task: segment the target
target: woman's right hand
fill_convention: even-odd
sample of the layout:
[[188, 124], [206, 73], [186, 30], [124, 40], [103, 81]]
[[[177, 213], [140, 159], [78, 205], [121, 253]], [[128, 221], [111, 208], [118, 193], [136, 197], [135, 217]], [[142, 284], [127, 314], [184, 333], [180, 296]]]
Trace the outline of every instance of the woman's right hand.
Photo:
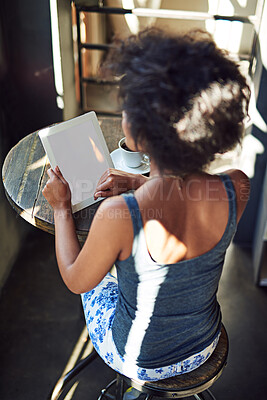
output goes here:
[[129, 190], [135, 190], [139, 187], [146, 182], [147, 178], [140, 174], [135, 174], [129, 173], [111, 168], [110, 168], [104, 172], [99, 181], [94, 194], [94, 198], [96, 199], [99, 197], [109, 197], [121, 194]]

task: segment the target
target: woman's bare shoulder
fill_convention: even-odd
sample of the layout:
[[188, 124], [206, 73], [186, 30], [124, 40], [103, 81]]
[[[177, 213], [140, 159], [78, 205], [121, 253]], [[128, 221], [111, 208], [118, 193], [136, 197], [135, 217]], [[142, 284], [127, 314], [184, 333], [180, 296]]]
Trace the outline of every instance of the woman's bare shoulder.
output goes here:
[[[234, 185], [237, 195], [240, 195], [242, 201], [248, 201], [249, 196], [248, 198], [250, 187], [250, 181], [248, 177], [242, 170], [236, 169], [232, 169], [224, 172], [225, 174], [229, 175]], [[243, 189], [247, 189], [247, 191], [243, 193]], [[246, 193], [247, 197], [243, 195], [245, 195]]]
[[129, 210], [125, 201], [121, 195], [117, 195], [119, 196], [114, 196], [107, 198], [103, 201], [102, 202], [97, 211], [96, 216], [95, 214], [96, 219], [108, 219], [113, 221], [113, 223], [115, 222], [119, 222], [120, 220], [127, 219], [129, 218], [130, 214]]
[[237, 212], [237, 220], [238, 222], [242, 215], [244, 211], [246, 206], [249, 199], [250, 191], [250, 181], [247, 175], [242, 171], [238, 169], [232, 169], [224, 172], [226, 174], [230, 177], [234, 186], [236, 194]]

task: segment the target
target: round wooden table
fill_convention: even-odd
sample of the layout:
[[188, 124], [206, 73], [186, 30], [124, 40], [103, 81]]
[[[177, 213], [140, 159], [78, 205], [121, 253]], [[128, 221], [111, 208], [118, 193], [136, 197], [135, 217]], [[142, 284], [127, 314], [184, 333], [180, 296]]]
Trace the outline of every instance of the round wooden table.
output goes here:
[[[23, 138], [19, 143], [10, 150], [4, 162], [2, 170], [2, 178], [7, 198], [12, 206], [20, 216], [33, 225], [49, 233], [54, 234], [54, 223], [53, 210], [42, 194], [42, 190], [47, 182], [48, 177], [46, 172], [50, 165], [38, 135], [38, 130]], [[118, 141], [124, 136], [121, 127], [121, 118], [115, 117], [98, 117], [109, 151], [111, 152], [118, 147]], [[88, 233], [92, 220], [100, 202], [97, 203], [73, 214], [76, 226], [76, 230], [80, 241], [84, 241]]]

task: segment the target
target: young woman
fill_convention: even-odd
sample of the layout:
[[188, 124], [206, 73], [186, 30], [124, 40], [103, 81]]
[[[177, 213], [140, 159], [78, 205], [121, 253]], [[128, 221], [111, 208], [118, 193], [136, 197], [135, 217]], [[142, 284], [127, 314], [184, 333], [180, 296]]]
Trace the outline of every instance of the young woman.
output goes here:
[[[54, 209], [56, 252], [59, 269], [65, 283], [72, 292], [82, 294], [86, 323], [93, 344], [100, 355], [113, 369], [133, 378], [154, 381], [190, 371], [205, 362], [217, 345], [221, 328], [221, 314], [216, 295], [226, 252], [246, 205], [249, 189], [249, 180], [240, 170], [232, 170], [220, 175], [211, 175], [205, 172], [206, 166], [213, 160], [216, 153], [222, 153], [232, 148], [241, 140], [243, 133], [243, 122], [247, 112], [249, 89], [237, 66], [214, 43], [206, 32], [193, 32], [175, 37], [154, 29], [149, 29], [117, 44], [107, 59], [105, 71], [110, 70], [119, 80], [122, 109], [122, 125], [128, 148], [147, 152], [150, 157], [150, 178], [129, 174], [111, 169], [101, 177], [95, 195], [109, 197], [99, 207], [84, 246], [80, 249], [71, 212], [70, 193], [68, 185], [58, 169], [48, 171], [49, 180], [42, 193]], [[108, 273], [115, 262], [118, 280]], [[117, 195], [129, 189], [135, 189], [134, 193]]]

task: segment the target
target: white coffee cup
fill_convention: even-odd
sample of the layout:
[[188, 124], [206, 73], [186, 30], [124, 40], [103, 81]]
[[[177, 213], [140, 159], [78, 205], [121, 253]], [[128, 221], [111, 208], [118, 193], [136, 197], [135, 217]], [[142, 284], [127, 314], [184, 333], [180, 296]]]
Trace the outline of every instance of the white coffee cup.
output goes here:
[[128, 150], [122, 146], [124, 145], [127, 147], [125, 143], [125, 137], [124, 137], [119, 141], [118, 145], [121, 152], [122, 158], [125, 165], [131, 168], [136, 168], [140, 166], [141, 164], [149, 162], [148, 161], [148, 156], [141, 152]]

